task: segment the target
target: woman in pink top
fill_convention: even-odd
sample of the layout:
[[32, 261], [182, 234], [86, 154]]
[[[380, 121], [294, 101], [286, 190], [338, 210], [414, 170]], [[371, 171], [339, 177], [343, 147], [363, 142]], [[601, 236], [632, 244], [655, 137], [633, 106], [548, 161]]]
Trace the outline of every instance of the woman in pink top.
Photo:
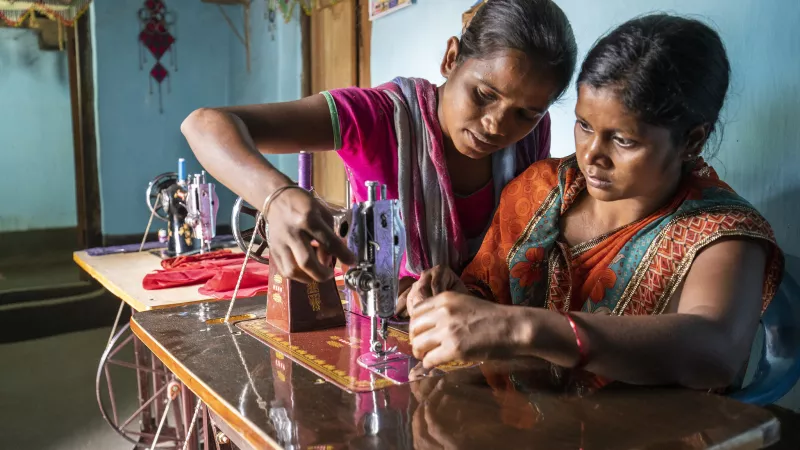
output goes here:
[[[550, 0], [489, 0], [482, 6], [464, 29], [462, 38], [450, 37], [440, 69], [447, 82], [437, 87], [424, 80], [400, 78], [372, 89], [350, 88], [329, 91], [293, 102], [197, 110], [184, 121], [181, 128], [199, 161], [214, 177], [253, 205], [262, 205], [267, 196], [294, 181], [274, 168], [260, 153], [276, 154], [336, 150], [344, 162], [356, 201], [366, 199], [364, 181], [378, 181], [388, 186], [389, 198], [400, 198], [407, 231], [407, 249], [401, 293], [421, 271], [444, 263], [459, 273], [480, 245], [504, 186], [531, 164], [549, 155], [550, 125], [547, 109], [566, 89], [574, 71], [577, 49], [570, 24], [561, 9]], [[266, 218], [270, 226], [270, 265], [283, 275], [300, 281], [323, 280], [334, 276], [328, 264], [330, 253], [348, 265], [355, 258], [332, 231], [330, 213], [308, 194], [295, 188], [281, 191], [271, 204]]]

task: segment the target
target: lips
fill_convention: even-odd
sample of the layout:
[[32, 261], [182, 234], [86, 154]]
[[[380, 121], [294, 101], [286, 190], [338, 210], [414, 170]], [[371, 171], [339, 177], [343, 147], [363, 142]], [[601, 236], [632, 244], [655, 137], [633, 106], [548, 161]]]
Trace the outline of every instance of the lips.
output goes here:
[[470, 142], [471, 146], [481, 152], [492, 152], [498, 150], [500, 146], [491, 142], [490, 140], [483, 136], [479, 134], [473, 132], [469, 130], [466, 130], [466, 133]]
[[587, 171], [588, 172], [584, 173], [587, 183], [591, 186], [597, 189], [607, 189], [611, 187], [612, 183], [608, 178], [603, 177], [596, 174], [591, 174]]

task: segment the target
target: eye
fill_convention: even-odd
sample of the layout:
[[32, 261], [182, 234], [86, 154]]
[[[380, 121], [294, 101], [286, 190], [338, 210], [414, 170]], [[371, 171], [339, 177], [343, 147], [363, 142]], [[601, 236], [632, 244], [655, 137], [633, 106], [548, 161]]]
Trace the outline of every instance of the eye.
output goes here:
[[613, 138], [617, 146], [621, 147], [622, 148], [631, 148], [636, 146], [636, 141], [617, 136]]
[[479, 102], [483, 103], [487, 103], [492, 101], [495, 99], [494, 95], [488, 92], [484, 91], [477, 87], [474, 91], [476, 97]]
[[582, 120], [579, 119], [575, 121], [581, 129], [585, 132], [588, 133], [592, 133], [593, 131], [590, 125], [586, 122]]

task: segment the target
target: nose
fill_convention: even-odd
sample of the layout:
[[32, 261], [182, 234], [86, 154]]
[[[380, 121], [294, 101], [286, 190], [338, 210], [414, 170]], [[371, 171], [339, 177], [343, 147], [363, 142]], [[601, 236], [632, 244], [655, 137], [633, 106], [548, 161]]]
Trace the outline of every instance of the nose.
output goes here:
[[604, 168], [608, 168], [610, 165], [610, 160], [607, 154], [607, 145], [601, 133], [593, 133], [585, 143], [585, 151], [583, 156], [585, 164], [588, 165], [598, 166]]
[[495, 106], [497, 107], [487, 109], [484, 114], [481, 121], [485, 131], [491, 135], [496, 135], [505, 136], [507, 133], [506, 128], [508, 127], [509, 117], [508, 109], [501, 106]]

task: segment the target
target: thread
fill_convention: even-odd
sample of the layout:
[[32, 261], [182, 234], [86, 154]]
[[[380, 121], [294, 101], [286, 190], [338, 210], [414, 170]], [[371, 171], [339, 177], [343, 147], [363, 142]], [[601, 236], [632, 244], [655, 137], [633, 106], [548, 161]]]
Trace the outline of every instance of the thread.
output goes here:
[[154, 204], [152, 209], [151, 207], [151, 214], [149, 219], [140, 245], [139, 252], [143, 251], [149, 231], [150, 227], [151, 227], [153, 218], [155, 214], [155, 210], [157, 209], [161, 199], [162, 192], [159, 192], [156, 198]]
[[202, 402], [198, 397], [198, 402], [196, 407], [188, 430], [181, 450], [187, 450], [189, 439], [195, 425], [197, 418]]
[[299, 186], [306, 190], [310, 190], [312, 186], [312, 182], [313, 156], [309, 153], [305, 152], [301, 152], [298, 156], [299, 169], [298, 182]]

